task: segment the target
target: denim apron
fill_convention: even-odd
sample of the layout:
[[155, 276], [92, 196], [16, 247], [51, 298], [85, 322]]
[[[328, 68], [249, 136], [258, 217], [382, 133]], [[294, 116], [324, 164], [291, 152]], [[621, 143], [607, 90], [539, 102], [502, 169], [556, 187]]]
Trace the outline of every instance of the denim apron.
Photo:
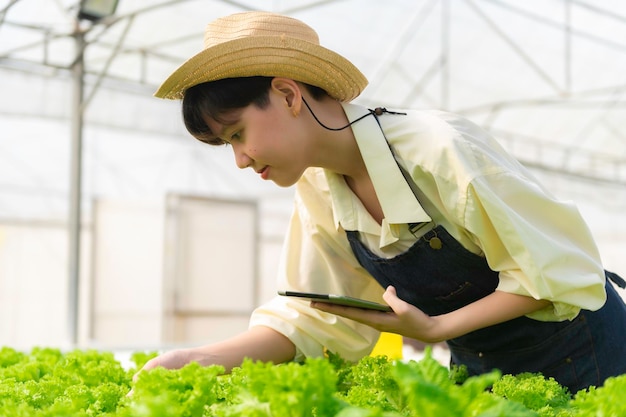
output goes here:
[[[470, 375], [478, 375], [498, 368], [503, 374], [516, 374], [524, 372], [540, 372], [547, 377], [552, 377], [573, 393], [589, 386], [600, 386], [606, 378], [626, 373], [626, 306], [609, 281], [613, 280], [621, 286], [626, 285], [622, 278], [606, 270], [606, 284], [607, 300], [604, 306], [596, 312], [582, 310], [573, 321], [555, 322], [538, 321], [524, 316], [499, 324], [474, 331], [462, 336], [446, 341], [451, 353], [451, 364], [466, 365]], [[382, 258], [371, 252], [359, 239], [358, 231], [346, 231], [351, 248], [359, 262], [378, 282], [383, 288], [393, 284], [399, 298], [417, 307], [429, 315], [441, 315], [463, 307], [494, 292], [499, 282], [498, 273], [489, 268], [486, 259], [467, 250], [441, 226], [437, 226], [419, 239], [409, 250], [390, 259]]]

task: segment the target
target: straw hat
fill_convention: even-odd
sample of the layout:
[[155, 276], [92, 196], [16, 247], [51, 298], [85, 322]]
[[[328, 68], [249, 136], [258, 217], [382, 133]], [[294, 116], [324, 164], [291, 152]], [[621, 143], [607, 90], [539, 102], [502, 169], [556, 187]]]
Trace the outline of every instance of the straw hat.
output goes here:
[[201, 83], [227, 78], [257, 76], [276, 76], [289, 78], [322, 88], [331, 96], [340, 101], [347, 102], [358, 96], [368, 83], [364, 75], [350, 62], [339, 54], [320, 46], [317, 33], [310, 27], [297, 19], [269, 12], [243, 12], [220, 18], [208, 24], [205, 33], [203, 50], [185, 62], [166, 79], [155, 94], [156, 98], [181, 99], [188, 88]]

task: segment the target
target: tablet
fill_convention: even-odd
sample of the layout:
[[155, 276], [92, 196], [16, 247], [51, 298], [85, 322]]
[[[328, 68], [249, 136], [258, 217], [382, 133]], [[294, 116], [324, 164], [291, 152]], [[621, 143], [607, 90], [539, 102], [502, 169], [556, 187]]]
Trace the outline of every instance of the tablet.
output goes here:
[[312, 293], [292, 291], [278, 291], [278, 294], [282, 296], [297, 297], [307, 299], [312, 301], [316, 301], [352, 307], [388, 312], [394, 311], [389, 306], [375, 302], [356, 298], [348, 296], [329, 294]]

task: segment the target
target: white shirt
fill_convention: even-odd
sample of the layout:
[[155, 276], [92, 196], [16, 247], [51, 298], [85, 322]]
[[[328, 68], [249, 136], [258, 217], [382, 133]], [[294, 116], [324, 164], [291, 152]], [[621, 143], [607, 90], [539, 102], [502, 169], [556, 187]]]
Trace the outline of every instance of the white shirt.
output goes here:
[[[295, 206], [285, 242], [278, 278], [279, 289], [342, 294], [380, 302], [384, 289], [361, 267], [350, 249], [344, 230], [357, 230], [366, 247], [383, 257], [391, 257], [403, 252], [417, 240], [408, 230], [407, 223], [435, 223], [442, 226], [469, 251], [485, 257], [491, 269], [500, 272], [498, 290], [552, 301], [551, 306], [528, 316], [537, 320], [558, 321], [574, 318], [581, 309], [598, 310], [606, 301], [604, 272], [597, 248], [588, 228], [573, 204], [558, 200], [481, 128], [456, 115], [442, 112], [408, 111], [406, 115], [379, 115], [384, 137], [374, 116], [367, 117], [351, 126], [384, 213], [382, 226], [375, 221], [339, 175], [319, 168], [309, 168], [296, 185]], [[325, 347], [351, 361], [370, 353], [379, 333], [368, 326], [310, 308], [308, 302], [286, 297], [277, 297], [253, 312], [250, 324], [268, 326], [289, 337], [297, 348], [297, 358], [322, 355]], [[418, 200], [400, 171], [386, 142], [385, 136], [419, 190]], [[348, 120], [355, 120], [369, 110], [358, 105], [343, 104]]]

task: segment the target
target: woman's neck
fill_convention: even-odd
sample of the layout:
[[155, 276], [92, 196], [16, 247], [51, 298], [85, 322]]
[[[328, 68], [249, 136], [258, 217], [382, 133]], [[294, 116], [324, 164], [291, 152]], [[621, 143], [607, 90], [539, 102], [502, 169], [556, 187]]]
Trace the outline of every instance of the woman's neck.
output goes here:
[[315, 138], [315, 165], [328, 169], [338, 174], [358, 179], [366, 176], [367, 172], [354, 135], [341, 103], [331, 98], [326, 98], [320, 101], [307, 99], [310, 109], [303, 110], [309, 112], [310, 122]]

